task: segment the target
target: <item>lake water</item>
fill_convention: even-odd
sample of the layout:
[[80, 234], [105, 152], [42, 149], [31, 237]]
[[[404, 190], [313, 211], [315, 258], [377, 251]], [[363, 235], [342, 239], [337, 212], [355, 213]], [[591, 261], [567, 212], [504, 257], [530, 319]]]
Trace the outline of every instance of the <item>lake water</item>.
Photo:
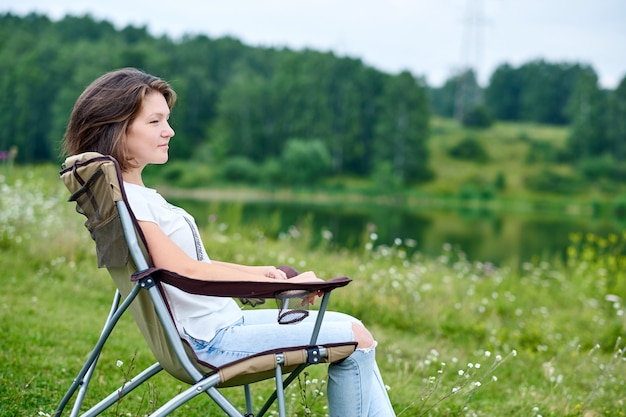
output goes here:
[[439, 256], [445, 244], [450, 244], [466, 253], [470, 260], [500, 264], [511, 261], [516, 263], [531, 260], [534, 256], [549, 259], [563, 254], [569, 242], [570, 233], [589, 232], [604, 236], [610, 233], [621, 233], [623, 225], [615, 219], [601, 219], [590, 216], [575, 216], [559, 215], [547, 216], [493, 213], [485, 210], [445, 211], [423, 211], [404, 207], [359, 205], [353, 206], [308, 205], [277, 203], [207, 202], [177, 199], [172, 202], [184, 207], [195, 216], [201, 226], [212, 219], [227, 223], [236, 222], [263, 230], [269, 236], [288, 232], [291, 227], [306, 224], [310, 225], [318, 242], [322, 240], [322, 231], [332, 232], [332, 242], [342, 248], [355, 249], [362, 248], [374, 232], [377, 237], [376, 243], [390, 245], [399, 239], [405, 244], [410, 242], [409, 251], [418, 251], [428, 256]]

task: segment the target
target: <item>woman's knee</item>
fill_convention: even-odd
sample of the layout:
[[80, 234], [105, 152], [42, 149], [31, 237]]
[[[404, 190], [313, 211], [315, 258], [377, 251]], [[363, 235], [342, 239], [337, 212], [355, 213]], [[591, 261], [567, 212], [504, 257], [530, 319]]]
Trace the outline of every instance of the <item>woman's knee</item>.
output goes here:
[[374, 340], [372, 335], [365, 327], [358, 323], [352, 323], [352, 327], [355, 340], [357, 343], [357, 348], [363, 349], [372, 348], [374, 344]]

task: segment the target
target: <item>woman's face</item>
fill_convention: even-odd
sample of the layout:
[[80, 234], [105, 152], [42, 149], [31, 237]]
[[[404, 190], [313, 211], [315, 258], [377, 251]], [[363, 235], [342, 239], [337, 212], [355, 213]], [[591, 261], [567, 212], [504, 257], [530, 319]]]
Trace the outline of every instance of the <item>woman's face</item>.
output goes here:
[[162, 164], [167, 162], [168, 158], [169, 141], [175, 134], [168, 121], [170, 114], [170, 110], [164, 97], [160, 92], [152, 92], [145, 96], [141, 109], [134, 120], [128, 127], [126, 133], [126, 145], [129, 158], [142, 169], [149, 164]]

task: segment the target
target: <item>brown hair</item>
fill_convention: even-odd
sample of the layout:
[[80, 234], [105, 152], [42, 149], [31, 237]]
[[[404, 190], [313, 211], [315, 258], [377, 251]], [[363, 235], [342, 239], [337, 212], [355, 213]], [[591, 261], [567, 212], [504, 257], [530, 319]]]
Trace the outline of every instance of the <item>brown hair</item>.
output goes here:
[[114, 157], [120, 165], [121, 169], [125, 171], [132, 166], [132, 161], [128, 158], [124, 138], [128, 127], [140, 111], [145, 96], [152, 92], [160, 92], [163, 96], [171, 110], [176, 100], [176, 94], [169, 84], [159, 78], [133, 68], [124, 68], [104, 74], [89, 85], [76, 101], [64, 137], [63, 151], [66, 156], [74, 155], [85, 152], [97, 152]]

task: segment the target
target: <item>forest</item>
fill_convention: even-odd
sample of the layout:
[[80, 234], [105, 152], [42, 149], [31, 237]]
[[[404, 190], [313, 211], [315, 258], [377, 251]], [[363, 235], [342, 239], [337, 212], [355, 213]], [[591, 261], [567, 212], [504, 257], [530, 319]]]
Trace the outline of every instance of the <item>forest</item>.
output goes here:
[[626, 177], [626, 76], [614, 90], [602, 89], [593, 67], [577, 63], [554, 63], [538, 60], [515, 67], [503, 62], [491, 75], [487, 86], [480, 86], [471, 68], [450, 77], [443, 86], [429, 86], [423, 77], [409, 72], [389, 74], [367, 65], [357, 58], [338, 56], [331, 52], [251, 47], [232, 37], [213, 39], [203, 35], [185, 36], [180, 39], [152, 36], [146, 27], [128, 26], [117, 30], [111, 22], [97, 20], [90, 16], [68, 16], [56, 21], [38, 13], [21, 16], [8, 13], [0, 16], [0, 144], [3, 157], [15, 156], [16, 163], [59, 162], [60, 144], [73, 103], [84, 88], [101, 73], [120, 67], [136, 67], [168, 80], [180, 96], [171, 118], [176, 134], [172, 157], [220, 168], [225, 179], [251, 181], [261, 176], [269, 180], [281, 180], [280, 167], [287, 163], [302, 168], [291, 174], [290, 183], [311, 182], [330, 176], [368, 178], [386, 171], [404, 186], [432, 180], [427, 144], [433, 115], [454, 118], [471, 129], [480, 129], [502, 120], [568, 126], [569, 132], [566, 148], [549, 154], [554, 161], [572, 163], [585, 175], [620, 180]]

